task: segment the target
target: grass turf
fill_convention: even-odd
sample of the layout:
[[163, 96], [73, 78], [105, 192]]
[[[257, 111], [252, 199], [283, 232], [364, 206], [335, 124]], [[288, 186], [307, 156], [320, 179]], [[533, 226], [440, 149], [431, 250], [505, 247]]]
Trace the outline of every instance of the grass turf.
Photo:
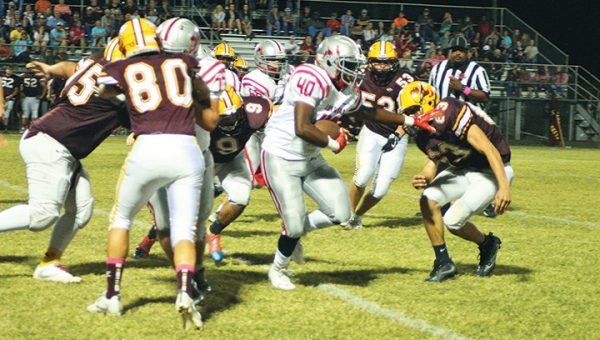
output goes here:
[[[535, 147], [514, 147], [512, 164], [516, 174], [512, 190], [513, 202], [507, 214], [493, 220], [477, 216], [472, 220], [485, 232], [492, 231], [504, 240], [494, 275], [487, 279], [474, 275], [478, 260], [476, 247], [447, 233], [447, 244], [461, 274], [455, 279], [441, 284], [422, 283], [431, 268], [433, 253], [420, 221], [416, 216], [419, 192], [410, 187], [410, 179], [426, 161], [423, 155], [411, 144], [402, 174], [393, 185], [387, 197], [364, 218], [363, 230], [347, 231], [334, 227], [310, 234], [303, 240], [308, 263], [302, 266], [292, 265], [298, 289], [289, 293], [271, 289], [266, 273], [276, 247], [280, 222], [266, 189], [255, 190], [249, 207], [241, 218], [225, 230], [222, 241], [226, 255], [225, 264], [217, 268], [207, 257], [207, 276], [214, 290], [201, 309], [205, 322], [202, 336], [225, 338], [410, 338], [462, 336], [476, 338], [600, 338], [600, 293], [597, 249], [600, 234], [600, 151], [587, 149], [555, 149]], [[0, 234], [0, 338], [173, 338], [191, 334], [182, 330], [174, 307], [175, 277], [159, 247], [155, 247], [148, 259], [128, 261], [124, 274], [122, 300], [126, 309], [122, 318], [88, 314], [85, 309], [105, 288], [104, 266], [107, 229], [107, 212], [111, 209], [119, 169], [127, 150], [123, 137], [111, 137], [83, 162], [91, 176], [97, 211], [88, 226], [79, 232], [64, 256], [63, 263], [84, 280], [81, 284], [69, 285], [37, 281], [30, 276], [48, 244], [49, 230], [39, 233], [25, 231]], [[0, 211], [27, 200], [25, 172], [18, 151], [18, 136], [8, 136], [9, 145], [0, 150]], [[354, 145], [339, 155], [324, 152], [348, 182], [353, 174]], [[146, 232], [150, 214], [144, 209], [139, 215], [131, 237], [131, 251]]]

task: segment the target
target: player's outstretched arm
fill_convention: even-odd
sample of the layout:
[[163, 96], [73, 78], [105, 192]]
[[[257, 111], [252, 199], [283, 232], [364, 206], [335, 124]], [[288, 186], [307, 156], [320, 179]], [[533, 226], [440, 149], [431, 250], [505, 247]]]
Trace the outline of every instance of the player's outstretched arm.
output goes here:
[[75, 73], [77, 67], [77, 63], [64, 61], [57, 63], [53, 65], [49, 65], [38, 61], [34, 61], [27, 64], [26, 63], [26, 67], [34, 72], [36, 76], [48, 78], [49, 79], [57, 77], [60, 78], [68, 78]]
[[485, 155], [496, 178], [498, 183], [498, 191], [495, 198], [496, 210], [496, 214], [501, 214], [504, 212], [511, 202], [510, 188], [504, 169], [504, 164], [498, 151], [485, 134], [478, 126], [473, 124], [469, 129], [467, 133], [467, 141], [477, 151]]

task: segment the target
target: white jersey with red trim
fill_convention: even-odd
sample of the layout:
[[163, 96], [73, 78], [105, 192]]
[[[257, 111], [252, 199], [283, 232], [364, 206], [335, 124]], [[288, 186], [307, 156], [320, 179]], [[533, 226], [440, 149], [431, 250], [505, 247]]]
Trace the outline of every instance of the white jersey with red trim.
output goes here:
[[[206, 84], [209, 90], [211, 99], [218, 99], [226, 88], [226, 66], [215, 58], [209, 57], [205, 57], [199, 61], [199, 65], [200, 69], [197, 74]], [[197, 125], [195, 128], [196, 135], [200, 149], [204, 152], [210, 147], [210, 133]]]
[[241, 87], [241, 83], [239, 78], [237, 74], [229, 69], [225, 69], [225, 79], [226, 85], [228, 85], [232, 87], [236, 92], [236, 93], [240, 93]]
[[302, 64], [296, 68], [285, 88], [284, 96], [281, 106], [272, 114], [265, 131], [266, 135], [262, 147], [266, 151], [279, 157], [289, 160], [305, 160], [313, 157], [320, 152], [320, 147], [307, 142], [295, 135], [294, 112], [296, 102], [303, 102], [315, 108], [312, 118], [313, 122], [320, 120], [331, 120], [336, 121], [343, 115], [356, 111], [361, 106], [360, 94], [356, 89], [347, 88], [343, 91], [338, 91], [325, 71], [313, 64]]
[[264, 96], [270, 99], [274, 105], [278, 105], [282, 103], [285, 87], [291, 75], [296, 68], [293, 66], [289, 66], [289, 71], [279, 80], [274, 79], [264, 72], [258, 69], [256, 69], [248, 73], [242, 80], [242, 87], [241, 92], [242, 96]]

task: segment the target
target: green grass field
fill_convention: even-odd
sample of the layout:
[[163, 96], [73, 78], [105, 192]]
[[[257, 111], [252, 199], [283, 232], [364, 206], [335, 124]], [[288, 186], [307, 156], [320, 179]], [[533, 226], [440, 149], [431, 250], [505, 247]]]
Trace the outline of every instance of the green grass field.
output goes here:
[[[294, 338], [485, 338], [600, 338], [600, 277], [598, 249], [600, 241], [600, 150], [514, 147], [512, 164], [516, 174], [513, 184], [513, 203], [506, 214], [495, 219], [476, 217], [473, 221], [484, 231], [492, 231], [504, 240], [494, 275], [489, 278], [476, 277], [475, 272], [478, 261], [476, 247], [447, 234], [449, 250], [459, 268], [459, 277], [441, 284], [426, 284], [422, 282], [430, 270], [434, 255], [420, 221], [416, 216], [419, 193], [410, 186], [410, 179], [424, 163], [425, 157], [411, 144], [403, 171], [388, 195], [364, 220], [365, 228], [351, 232], [335, 227], [308, 235], [304, 240], [307, 263], [302, 266], [292, 264], [298, 289], [290, 292], [276, 291], [268, 282], [267, 271], [276, 247], [280, 222], [266, 189], [256, 190], [245, 214], [224, 232], [223, 245], [227, 255], [225, 265], [216, 268], [207, 257], [207, 276], [214, 289], [201, 311], [206, 322], [202, 337], [239, 339]], [[179, 338], [191, 334], [182, 330], [179, 317], [174, 308], [175, 276], [158, 246], [147, 260], [129, 260], [124, 273], [122, 299], [126, 312], [121, 318], [90, 314], [84, 310], [105, 288], [105, 251], [107, 231], [107, 213], [111, 207], [119, 168], [127, 150], [123, 137], [111, 137], [83, 163], [91, 175], [97, 210], [90, 224], [78, 234], [62, 261], [75, 274], [82, 276], [84, 282], [75, 285], [41, 282], [31, 277], [33, 270], [46, 248], [50, 233], [15, 232], [0, 234], [0, 339], [23, 338]], [[27, 200], [24, 166], [18, 153], [18, 136], [9, 136], [9, 146], [0, 150], [0, 211]], [[351, 179], [355, 147], [351, 145], [340, 156], [325, 152], [329, 161], [339, 169], [347, 181]], [[149, 212], [142, 210], [132, 231], [131, 251], [147, 230], [150, 220]]]

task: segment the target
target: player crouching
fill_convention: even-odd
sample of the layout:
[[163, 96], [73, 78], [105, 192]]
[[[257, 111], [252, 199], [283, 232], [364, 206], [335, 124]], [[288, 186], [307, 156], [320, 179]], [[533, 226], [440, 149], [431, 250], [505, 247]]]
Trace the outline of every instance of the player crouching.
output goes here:
[[[412, 184], [417, 189], [424, 189], [420, 202], [424, 225], [433, 247], [436, 257], [428, 282], [440, 282], [454, 276], [457, 272], [456, 266], [450, 257], [444, 239], [444, 225], [453, 234], [478, 245], [480, 261], [477, 271], [478, 276], [490, 276], [495, 266], [497, 252], [502, 241], [491, 233], [486, 235], [469, 221], [470, 217], [481, 211], [495, 198], [496, 212], [501, 215], [510, 203], [510, 183], [514, 175], [510, 162], [511, 153], [508, 143], [493, 120], [481, 109], [471, 104], [449, 97], [440, 101], [436, 93], [430, 84], [423, 82], [413, 82], [403, 89], [400, 95], [400, 101], [405, 113], [414, 112], [418, 116], [424, 113], [437, 111], [444, 114], [430, 123], [437, 130], [434, 134], [424, 131], [418, 131], [416, 135], [417, 146], [427, 155], [429, 159], [422, 171], [413, 177]], [[435, 175], [439, 162], [444, 162], [450, 165], [447, 169]], [[446, 213], [442, 215], [441, 207], [449, 202], [453, 203]]]

